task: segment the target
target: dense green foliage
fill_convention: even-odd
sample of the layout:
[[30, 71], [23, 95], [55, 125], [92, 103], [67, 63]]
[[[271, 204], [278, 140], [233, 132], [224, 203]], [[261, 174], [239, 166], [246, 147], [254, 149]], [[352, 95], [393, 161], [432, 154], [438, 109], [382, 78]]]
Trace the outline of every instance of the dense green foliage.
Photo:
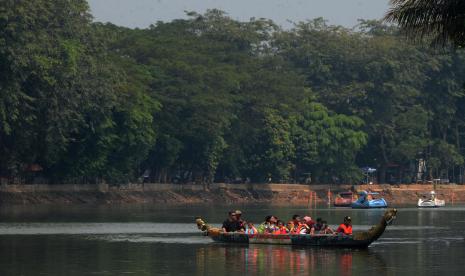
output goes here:
[[450, 177], [457, 175], [463, 166], [465, 135], [464, 98], [465, 52], [458, 50], [438, 51], [407, 43], [397, 30], [374, 21], [363, 21], [356, 31], [337, 26], [329, 26], [321, 19], [300, 23], [290, 30], [284, 30], [265, 19], [237, 22], [216, 9], [203, 14], [191, 13], [189, 19], [156, 24], [147, 29], [128, 29], [108, 24], [92, 23], [85, 0], [41, 0], [37, 1], [3, 1], [0, 5], [0, 177], [16, 181], [115, 183], [133, 181], [209, 183], [213, 181], [302, 182], [311, 176], [312, 182], [358, 182], [362, 177], [361, 166], [378, 167], [380, 181], [415, 181], [417, 159], [427, 160], [428, 177]]
[[158, 110], [158, 104], [137, 85], [137, 80], [127, 78], [125, 72], [115, 65], [109, 56], [103, 38], [104, 32], [92, 25], [86, 1], [58, 1], [41, 0], [37, 1], [2, 1], [0, 10], [0, 176], [25, 176], [34, 163], [43, 168], [42, 175], [53, 181], [71, 180], [95, 182], [103, 178], [112, 179], [122, 179], [134, 173], [155, 141], [155, 131], [153, 127], [153, 113]]

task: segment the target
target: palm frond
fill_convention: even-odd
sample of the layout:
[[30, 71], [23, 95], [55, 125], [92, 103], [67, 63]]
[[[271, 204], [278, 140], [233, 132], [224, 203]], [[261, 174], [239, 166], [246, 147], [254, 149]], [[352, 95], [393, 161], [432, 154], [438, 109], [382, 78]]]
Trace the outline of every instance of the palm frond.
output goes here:
[[465, 46], [465, 0], [391, 0], [390, 3], [392, 7], [385, 16], [385, 21], [396, 23], [411, 37], [421, 39], [426, 37], [430, 37], [436, 42], [442, 44], [452, 43], [457, 46]]

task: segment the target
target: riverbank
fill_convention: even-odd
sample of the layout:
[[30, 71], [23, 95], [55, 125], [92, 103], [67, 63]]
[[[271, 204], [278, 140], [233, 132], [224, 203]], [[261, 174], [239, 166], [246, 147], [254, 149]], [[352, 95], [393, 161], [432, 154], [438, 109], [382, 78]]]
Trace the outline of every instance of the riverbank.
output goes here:
[[[0, 185], [0, 204], [5, 205], [63, 204], [134, 204], [139, 203], [178, 205], [199, 204], [213, 204], [272, 203], [278, 205], [307, 205], [311, 202], [320, 204], [328, 202], [328, 194], [331, 194], [331, 201], [337, 193], [351, 189], [360, 190], [369, 190], [378, 192], [392, 205], [415, 204], [419, 196], [432, 190], [434, 186], [417, 184], [407, 185], [311, 185], [287, 184], [230, 184], [216, 183], [205, 187], [201, 185], [153, 184], [133, 184], [117, 186], [99, 185]], [[465, 203], [465, 185], [447, 184], [449, 185], [437, 185], [436, 189], [437, 197], [446, 200], [446, 204]]]

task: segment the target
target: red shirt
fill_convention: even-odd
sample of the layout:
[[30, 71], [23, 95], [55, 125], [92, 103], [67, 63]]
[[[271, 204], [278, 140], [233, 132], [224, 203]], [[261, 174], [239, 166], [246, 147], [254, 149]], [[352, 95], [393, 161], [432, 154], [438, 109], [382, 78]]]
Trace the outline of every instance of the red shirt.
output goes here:
[[346, 235], [352, 235], [352, 226], [350, 225], [342, 224], [338, 227], [337, 232], [340, 233], [344, 233]]

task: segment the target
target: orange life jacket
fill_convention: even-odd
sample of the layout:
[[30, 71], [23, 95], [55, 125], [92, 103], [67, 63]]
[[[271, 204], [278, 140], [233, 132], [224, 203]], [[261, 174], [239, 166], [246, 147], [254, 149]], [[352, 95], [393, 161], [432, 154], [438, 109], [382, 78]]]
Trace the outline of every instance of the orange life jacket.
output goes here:
[[337, 232], [340, 233], [344, 233], [346, 235], [352, 235], [352, 226], [350, 225], [347, 226], [346, 224], [342, 224], [338, 227]]
[[275, 230], [273, 233], [273, 234], [282, 235], [288, 234], [288, 231], [286, 227], [283, 226], [281, 227], [280, 228]]

